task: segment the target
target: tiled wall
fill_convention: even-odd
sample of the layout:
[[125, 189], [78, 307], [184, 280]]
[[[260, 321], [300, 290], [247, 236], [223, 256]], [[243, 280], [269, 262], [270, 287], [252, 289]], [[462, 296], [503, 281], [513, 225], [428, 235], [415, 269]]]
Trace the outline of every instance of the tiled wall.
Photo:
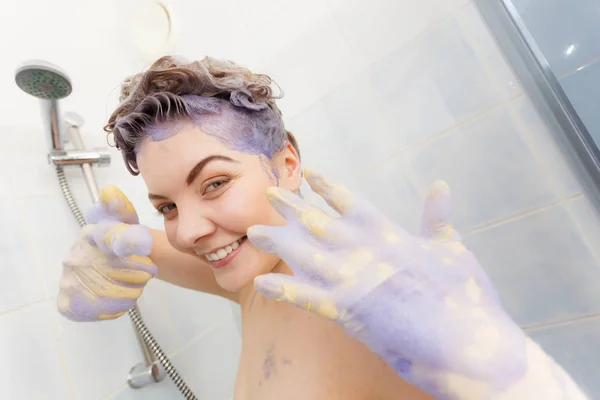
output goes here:
[[533, 39], [546, 58], [553, 72], [558, 78], [561, 85], [599, 147], [600, 147], [600, 115], [597, 111], [600, 107], [600, 45], [600, 31], [597, 24], [600, 19], [600, 4], [595, 0], [580, 0], [576, 1], [558, 0], [511, 0]]
[[[272, 75], [287, 94], [281, 103], [288, 126], [297, 136], [306, 163], [367, 196], [394, 219], [414, 232], [423, 195], [432, 179], [445, 178], [453, 188], [456, 223], [493, 278], [509, 311], [523, 326], [534, 328], [533, 335], [571, 370], [579, 381], [600, 393], [590, 377], [600, 358], [592, 350], [600, 324], [590, 316], [600, 310], [600, 253], [589, 244], [599, 237], [597, 220], [542, 120], [524, 94], [469, 0], [375, 0], [282, 1], [277, 0], [189, 2], [173, 1], [181, 16], [228, 15], [230, 29], [222, 29], [222, 19], [203, 18], [203, 24], [183, 24], [178, 52], [192, 59], [206, 54], [230, 58]], [[173, 385], [167, 381], [140, 392], [125, 387], [127, 370], [142, 359], [128, 319], [92, 324], [72, 324], [57, 315], [54, 305], [61, 259], [79, 230], [62, 199], [51, 167], [45, 163], [46, 143], [39, 125], [35, 101], [19, 92], [10, 81], [12, 72], [2, 63], [0, 80], [11, 94], [2, 99], [3, 119], [0, 135], [0, 201], [5, 212], [0, 214], [2, 245], [0, 292], [0, 353], [5, 359], [0, 375], [0, 398], [39, 399], [153, 399], [178, 398]], [[5, 8], [1, 35], [22, 36], [21, 46], [2, 49], [16, 60], [42, 56], [62, 65], [71, 73], [77, 90], [63, 104], [86, 117], [85, 140], [90, 147], [105, 145], [101, 127], [114, 101], [114, 88], [123, 76], [141, 68], [119, 44], [122, 38], [104, 23], [117, 12], [120, 2], [90, 3], [58, 0], [40, 11], [24, 0]], [[229, 302], [152, 281], [139, 304], [150, 328], [200, 399], [229, 400], [241, 345]], [[98, 182], [118, 184], [132, 199], [146, 224], [161, 226], [146, 200], [143, 182], [126, 174], [118, 153], [113, 151], [113, 167], [98, 170]], [[30, 33], [51, 25], [47, 15], [76, 11], [80, 18], [73, 23], [84, 33], [69, 36], [73, 29], [44, 30], [45, 41]], [[68, 172], [75, 192], [84, 209], [90, 205], [80, 172]]]

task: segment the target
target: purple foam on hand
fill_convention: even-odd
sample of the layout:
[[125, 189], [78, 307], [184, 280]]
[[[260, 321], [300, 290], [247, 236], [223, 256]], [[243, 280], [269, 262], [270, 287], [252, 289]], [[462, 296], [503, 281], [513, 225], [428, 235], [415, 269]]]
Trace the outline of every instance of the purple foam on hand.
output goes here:
[[148, 258], [153, 244], [153, 238], [149, 229], [142, 225], [137, 224], [138, 218], [133, 206], [121, 191], [112, 185], [101, 190], [101, 202], [95, 204], [87, 215], [87, 220], [90, 224], [83, 228], [77, 240], [63, 261], [63, 274], [61, 278], [58, 299], [58, 310], [68, 319], [79, 322], [101, 320], [118, 318], [134, 306], [137, 299], [141, 294], [146, 283], [158, 273], [158, 267]]
[[451, 226], [450, 190], [444, 182], [437, 182], [432, 185], [423, 213], [422, 236], [413, 236], [391, 222], [372, 205], [341, 186], [330, 185], [319, 174], [306, 170], [305, 176], [309, 184], [341, 217], [332, 218], [291, 193], [279, 188], [270, 188], [268, 194], [273, 205], [288, 221], [287, 226], [273, 227], [256, 226], [249, 229], [248, 238], [259, 249], [279, 255], [293, 270], [294, 276], [268, 274], [255, 278], [255, 288], [265, 296], [285, 301], [335, 321], [351, 336], [363, 342], [407, 381], [440, 399], [456, 399], [465, 385], [474, 385], [483, 393], [499, 391], [519, 381], [525, 373], [525, 335], [504, 311], [490, 282], [474, 256], [460, 241], [460, 236]]

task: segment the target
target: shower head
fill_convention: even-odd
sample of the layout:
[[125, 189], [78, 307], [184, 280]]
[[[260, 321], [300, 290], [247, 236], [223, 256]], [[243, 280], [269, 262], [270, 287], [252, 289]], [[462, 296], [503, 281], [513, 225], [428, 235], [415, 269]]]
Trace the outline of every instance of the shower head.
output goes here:
[[59, 100], [68, 96], [72, 90], [72, 86], [67, 74], [58, 67], [50, 63], [39, 60], [32, 60], [26, 62], [17, 69], [15, 75], [16, 84], [25, 92], [35, 97], [42, 99], [49, 99]]
[[42, 113], [43, 123], [49, 128], [50, 140], [50, 146], [55, 150], [63, 150], [64, 134], [62, 127], [63, 123], [60, 119], [60, 114], [58, 101], [68, 96], [72, 90], [72, 86], [67, 74], [58, 67], [48, 62], [40, 60], [32, 60], [24, 63], [15, 71], [15, 80], [20, 89], [29, 94], [41, 100]]

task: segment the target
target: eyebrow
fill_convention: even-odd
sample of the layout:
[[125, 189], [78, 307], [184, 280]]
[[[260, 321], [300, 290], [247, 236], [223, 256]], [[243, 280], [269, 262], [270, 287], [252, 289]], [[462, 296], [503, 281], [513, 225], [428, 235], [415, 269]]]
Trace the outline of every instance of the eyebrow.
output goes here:
[[[227, 156], [221, 155], [212, 155], [204, 158], [197, 163], [189, 172], [186, 178], [186, 183], [188, 186], [192, 184], [204, 168], [210, 163], [214, 161], [225, 161], [235, 163], [239, 163], [239, 161], [233, 159]], [[150, 193], [149, 192], [148, 197], [151, 200], [164, 200], [168, 198], [166, 196]]]

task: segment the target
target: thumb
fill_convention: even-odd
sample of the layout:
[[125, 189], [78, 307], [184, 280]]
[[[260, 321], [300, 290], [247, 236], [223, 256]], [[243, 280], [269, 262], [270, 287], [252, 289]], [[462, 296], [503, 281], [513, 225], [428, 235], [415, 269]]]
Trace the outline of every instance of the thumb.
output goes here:
[[139, 224], [139, 219], [137, 213], [133, 205], [123, 192], [120, 189], [113, 185], [107, 185], [102, 188], [100, 192], [100, 203], [110, 218], [115, 218], [119, 221], [128, 224]]
[[424, 208], [421, 220], [421, 235], [429, 239], [446, 240], [459, 240], [459, 235], [454, 229], [452, 225], [452, 216], [450, 188], [446, 182], [438, 180], [431, 185], [425, 201]]

